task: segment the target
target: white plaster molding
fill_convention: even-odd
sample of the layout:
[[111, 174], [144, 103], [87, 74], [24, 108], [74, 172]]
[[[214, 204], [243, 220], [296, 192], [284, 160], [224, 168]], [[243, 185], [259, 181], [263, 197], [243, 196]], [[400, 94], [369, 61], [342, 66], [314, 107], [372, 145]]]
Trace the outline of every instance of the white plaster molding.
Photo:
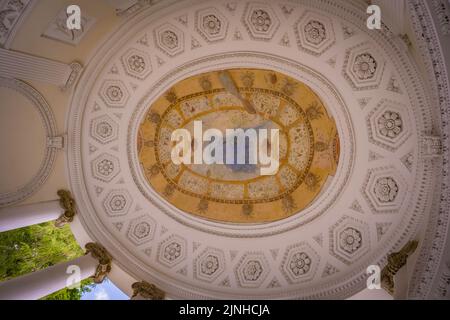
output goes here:
[[[47, 137], [55, 137], [57, 134], [56, 122], [54, 116], [50, 107], [42, 95], [36, 90], [29, 85], [19, 80], [3, 78], [0, 77], [0, 87], [3, 87], [11, 89], [26, 97], [38, 110], [41, 118], [42, 124], [45, 129]], [[6, 207], [22, 201], [37, 191], [45, 182], [50, 174], [56, 159], [57, 150], [54, 148], [47, 147], [45, 153], [43, 161], [38, 171], [32, 179], [25, 185], [14, 191], [2, 194], [0, 194], [0, 207]]]
[[[436, 24], [431, 15], [430, 3], [422, 0], [413, 0], [407, 3], [419, 49], [427, 72], [426, 77], [431, 89], [432, 104], [428, 107], [437, 114], [441, 134], [441, 157], [433, 161], [429, 160], [427, 166], [435, 166], [434, 175], [440, 179], [442, 183], [435, 183], [431, 201], [431, 212], [422, 242], [417, 261], [413, 274], [408, 294], [409, 298], [422, 299], [436, 298], [440, 299], [444, 298], [442, 284], [438, 282], [442, 277], [442, 272], [446, 269], [442, 267], [449, 258], [450, 240], [448, 236], [450, 221], [450, 134], [450, 86], [447, 67], [440, 42]], [[436, 111], [432, 110], [432, 105], [436, 106]]]
[[67, 137], [65, 134], [64, 136], [48, 137], [47, 138], [47, 147], [49, 148], [53, 148], [59, 150], [65, 150], [66, 148], [66, 143]]
[[28, 81], [35, 81], [47, 83], [58, 86], [64, 91], [68, 90], [73, 86], [82, 70], [82, 65], [77, 62], [72, 62], [71, 64], [67, 64], [60, 62], [15, 51], [2, 49], [0, 47], [0, 73], [3, 77], [23, 80]]
[[[323, 53], [324, 57], [299, 50], [297, 46], [280, 45], [280, 39], [286, 32], [295, 42], [295, 33], [291, 22], [280, 18], [284, 13], [276, 6], [264, 1], [263, 7], [280, 20], [280, 27], [273, 32], [265, 32], [263, 42], [248, 25], [252, 22], [247, 19], [251, 7], [242, 2], [231, 11], [211, 0], [207, 6], [214, 6], [229, 23], [229, 30], [239, 30], [240, 40], [232, 34], [220, 41], [210, 41], [195, 30], [184, 28], [181, 16], [193, 19], [197, 11], [204, 9], [204, 2], [165, 1], [135, 14], [100, 48], [82, 75], [83, 87], [77, 86], [67, 118], [68, 138], [68, 169], [72, 190], [82, 213], [79, 218], [89, 236], [103, 244], [114, 255], [117, 264], [136, 278], [154, 283], [173, 296], [188, 298], [224, 298], [231, 297], [287, 298], [298, 297], [321, 298], [346, 298], [365, 287], [367, 264], [385, 264], [386, 254], [400, 248], [417, 233], [417, 226], [426, 218], [429, 208], [426, 200], [436, 180], [433, 171], [419, 151], [423, 133], [431, 130], [432, 117], [418, 70], [399, 42], [387, 32], [367, 32], [365, 6], [361, 1], [305, 1], [294, 10], [299, 16], [308, 8], [328, 17], [339, 40], [344, 37], [338, 26], [342, 23], [352, 26], [361, 36], [337, 42]], [[323, 214], [327, 219], [311, 219], [306, 226], [298, 224], [302, 214], [287, 221], [250, 228], [223, 224], [219, 226], [207, 221], [196, 221], [182, 212], [177, 211], [161, 198], [145, 195], [130, 172], [135, 163], [130, 144], [134, 137], [133, 130], [140, 113], [158, 96], [180, 79], [205, 71], [231, 67], [251, 67], [277, 70], [306, 82], [323, 98], [338, 122], [345, 122], [336, 110], [337, 106], [327, 95], [335, 86], [347, 108], [352, 108], [350, 115], [356, 143], [355, 161], [350, 173], [351, 180], [340, 190], [341, 194]], [[368, 130], [365, 119], [378, 104], [380, 95], [389, 95], [389, 99], [407, 107], [397, 111], [406, 114], [404, 119], [411, 134], [404, 143], [392, 143], [392, 149], [381, 148], [368, 141]], [[367, 51], [355, 52], [360, 55], [368, 51], [376, 61], [386, 60], [386, 70], [376, 90], [356, 90], [342, 77], [344, 57], [339, 56], [334, 68], [325, 62], [332, 56], [355, 48]], [[380, 214], [371, 208], [362, 195], [368, 168], [380, 168], [378, 175], [390, 174], [393, 170], [383, 168], [395, 165], [395, 181], [404, 192], [392, 206], [399, 210], [388, 214]], [[280, 271], [281, 262], [289, 246], [298, 241], [307, 242], [320, 256], [319, 270], [309, 283], [289, 283]], [[215, 246], [210, 252], [224, 251], [227, 268], [215, 282], [197, 281], [192, 272], [193, 263], [205, 250], [207, 246]], [[334, 237], [347, 228], [360, 229], [364, 234], [364, 252], [351, 261], [342, 262], [332, 254]], [[239, 281], [242, 264], [248, 256], [256, 257], [264, 269], [267, 259], [276, 266], [259, 288], [242, 288]], [[129, 74], [123, 66], [123, 58], [131, 48], [147, 52], [152, 63], [152, 73], [138, 79]], [[159, 252], [169, 238], [188, 247], [182, 263], [177, 267], [161, 269], [158, 265]], [[131, 209], [114, 218], [108, 217], [108, 201], [112, 196], [122, 194], [121, 201], [131, 201], [127, 195], [133, 194]], [[177, 54], [170, 55], [156, 38], [162, 26], [175, 30]], [[95, 123], [110, 123], [110, 135], [103, 139], [82, 135]], [[108, 179], [95, 174], [92, 164], [103, 161], [114, 169]], [[145, 242], [133, 237], [133, 227], [141, 222], [151, 227]], [[330, 187], [311, 206], [317, 205], [340, 185], [331, 180]], [[403, 93], [387, 91], [393, 73]], [[374, 148], [384, 156], [368, 164], [369, 148]], [[375, 222], [391, 223], [389, 230], [377, 235]], [[411, 153], [412, 165], [408, 170], [399, 159], [407, 153]], [[111, 86], [120, 97], [112, 102], [105, 93]], [[346, 143], [342, 152], [349, 157], [351, 151], [351, 143]], [[360, 48], [359, 43], [368, 41], [372, 46]], [[348, 164], [337, 173], [345, 176]], [[368, 101], [362, 109], [359, 101]], [[192, 38], [200, 39], [194, 47]], [[251, 46], [253, 52], [241, 51]], [[282, 228], [292, 223], [293, 228]], [[327, 268], [329, 260], [334, 266]], [[359, 206], [352, 206], [356, 199]], [[172, 214], [163, 211], [162, 206]]]
[[4, 48], [9, 49], [14, 39], [15, 35], [23, 22], [31, 11], [37, 0], [22, 0], [18, 1], [8, 0], [2, 0], [0, 3], [0, 47]]
[[432, 0], [432, 2], [440, 27], [440, 29], [443, 35], [448, 36], [450, 35], [450, 2], [443, 0]]
[[147, 6], [151, 6], [162, 0], [105, 0], [110, 6], [114, 8], [117, 16], [122, 17], [128, 17], [133, 14], [136, 13]]
[[406, 17], [405, 15], [406, 13], [405, 0], [374, 0], [370, 3], [377, 5], [381, 8], [382, 18], [383, 23], [388, 26], [391, 31], [394, 35], [405, 34]]

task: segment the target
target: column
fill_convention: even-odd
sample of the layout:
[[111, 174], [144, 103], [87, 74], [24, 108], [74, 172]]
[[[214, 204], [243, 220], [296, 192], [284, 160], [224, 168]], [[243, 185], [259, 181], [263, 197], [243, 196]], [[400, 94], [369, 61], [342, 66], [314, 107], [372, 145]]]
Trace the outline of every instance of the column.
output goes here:
[[43, 297], [60, 290], [67, 286], [67, 281], [72, 274], [67, 272], [68, 267], [74, 265], [79, 267], [81, 272], [80, 277], [81, 280], [85, 279], [95, 274], [98, 263], [99, 261], [89, 255], [85, 255], [76, 259], [63, 263], [58, 264], [40, 271], [35, 272], [0, 283], [0, 300], [35, 300]]
[[395, 274], [394, 278], [395, 288], [393, 296], [395, 300], [403, 300], [407, 299], [408, 285], [408, 270], [407, 265], [405, 265]]
[[53, 200], [55, 201], [50, 201], [33, 204], [14, 207], [6, 207], [0, 209], [0, 232], [16, 229], [23, 227], [41, 223], [56, 220], [64, 213], [64, 211], [60, 204], [60, 200]]
[[15, 51], [0, 49], [0, 73], [2, 77], [18, 79], [23, 80], [43, 82], [59, 86], [62, 90], [66, 90], [70, 88], [76, 80], [82, 68], [81, 64], [75, 62], [68, 64]]

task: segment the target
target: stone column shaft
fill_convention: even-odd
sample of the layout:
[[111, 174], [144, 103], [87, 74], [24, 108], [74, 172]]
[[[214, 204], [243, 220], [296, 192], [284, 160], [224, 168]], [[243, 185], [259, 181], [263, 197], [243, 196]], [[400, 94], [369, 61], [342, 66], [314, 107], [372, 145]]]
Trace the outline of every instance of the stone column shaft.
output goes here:
[[32, 225], [55, 220], [62, 215], [64, 211], [60, 205], [59, 200], [53, 200], [55, 201], [50, 201], [33, 204], [14, 207], [6, 207], [0, 209], [0, 232], [2, 232]]
[[48, 268], [22, 276], [0, 283], [0, 300], [34, 300], [39, 299], [66, 287], [68, 279], [72, 274], [67, 272], [70, 265], [78, 266], [81, 272], [80, 279], [82, 280], [94, 275], [98, 262], [98, 261], [89, 255], [85, 255], [76, 259], [63, 263], [58, 264]]

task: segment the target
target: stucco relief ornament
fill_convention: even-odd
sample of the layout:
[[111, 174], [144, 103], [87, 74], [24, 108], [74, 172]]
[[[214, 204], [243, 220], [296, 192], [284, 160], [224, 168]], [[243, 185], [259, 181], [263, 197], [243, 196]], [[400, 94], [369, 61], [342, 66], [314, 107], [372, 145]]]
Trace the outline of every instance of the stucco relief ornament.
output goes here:
[[217, 257], [212, 255], [209, 255], [202, 261], [201, 266], [201, 271], [202, 273], [207, 275], [211, 275], [215, 273], [219, 267], [219, 262]]
[[115, 195], [111, 200], [110, 204], [112, 209], [115, 211], [119, 211], [124, 209], [126, 205], [126, 200], [124, 196], [122, 195]]
[[251, 22], [256, 30], [259, 32], [267, 32], [269, 29], [271, 24], [271, 20], [269, 15], [266, 11], [262, 10], [255, 10], [252, 14], [251, 18]]
[[101, 284], [111, 270], [112, 258], [103, 246], [97, 243], [87, 243], [85, 247], [86, 251], [86, 255], [90, 253], [93, 258], [98, 259], [99, 263], [97, 267], [94, 275], [92, 276], [94, 283]]
[[243, 274], [244, 278], [248, 281], [254, 281], [258, 280], [258, 279], [262, 273], [263, 272], [261, 264], [257, 261], [251, 261], [248, 262], [243, 271]]
[[164, 257], [169, 261], [173, 261], [180, 257], [181, 253], [181, 245], [178, 243], [174, 242], [170, 244], [165, 248]]
[[128, 63], [131, 69], [134, 71], [139, 73], [144, 71], [145, 69], [145, 62], [143, 57], [137, 55], [133, 55], [128, 59]]
[[173, 32], [169, 30], [165, 30], [161, 36], [161, 42], [170, 49], [173, 49], [177, 47], [178, 45], [178, 39], [177, 35]]
[[390, 177], [385, 177], [383, 178], [379, 178], [376, 182], [374, 188], [374, 192], [378, 199], [380, 201], [385, 203], [394, 201], [398, 193], [398, 186], [396, 182]]
[[123, 96], [123, 93], [120, 87], [116, 86], [111, 86], [107, 89], [106, 93], [108, 97], [111, 101], [116, 102], [121, 101]]
[[211, 35], [215, 35], [219, 33], [221, 28], [221, 23], [219, 19], [215, 16], [213, 15], [209, 15], [203, 18], [203, 26], [206, 31]]
[[304, 28], [307, 41], [313, 44], [317, 45], [324, 41], [326, 37], [326, 32], [325, 28], [323, 24], [317, 21], [310, 21]]
[[132, 299], [134, 299], [139, 296], [143, 298], [143, 299], [152, 300], [164, 300], [165, 296], [165, 292], [160, 289], [153, 284], [143, 281], [139, 282], [136, 282], [132, 284], [133, 294]]
[[149, 223], [145, 222], [140, 222], [142, 223], [137, 224], [135, 228], [134, 229], [134, 234], [138, 239], [146, 237], [150, 233], [151, 227]]
[[357, 76], [360, 80], [365, 80], [372, 79], [374, 76], [377, 69], [377, 63], [373, 57], [369, 53], [365, 53], [357, 56], [354, 63], [353, 70], [353, 71]]
[[97, 135], [104, 139], [106, 139], [110, 137], [113, 133], [113, 129], [111, 125], [108, 122], [104, 121], [100, 123], [97, 126], [95, 131]]
[[351, 254], [353, 253], [361, 247], [362, 237], [361, 238], [361, 233], [357, 230], [353, 228], [348, 228], [343, 231], [342, 232], [340, 236], [340, 244], [342, 249]]
[[107, 159], [103, 159], [98, 165], [98, 169], [99, 173], [103, 175], [108, 176], [114, 171], [114, 166], [113, 162]]
[[311, 260], [307, 254], [303, 252], [299, 252], [295, 254], [294, 255], [291, 260], [289, 266], [294, 275], [299, 276], [305, 274], [310, 270], [311, 264]]
[[403, 123], [399, 114], [395, 112], [387, 111], [378, 119], [378, 123], [380, 127], [379, 131], [381, 135], [382, 135], [389, 138], [394, 138], [398, 136], [402, 131], [403, 127]]
[[60, 198], [59, 202], [62, 209], [63, 208], [64, 209], [64, 213], [55, 221], [55, 226], [59, 228], [70, 222], [72, 222], [74, 217], [76, 213], [76, 209], [75, 202], [71, 195], [70, 191], [64, 190], [58, 190], [57, 194]]

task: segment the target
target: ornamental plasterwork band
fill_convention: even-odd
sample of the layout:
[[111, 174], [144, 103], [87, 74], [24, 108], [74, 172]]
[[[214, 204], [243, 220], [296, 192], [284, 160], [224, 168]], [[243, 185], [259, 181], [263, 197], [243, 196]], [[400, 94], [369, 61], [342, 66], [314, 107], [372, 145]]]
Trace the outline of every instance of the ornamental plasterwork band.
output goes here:
[[136, 282], [132, 284], [133, 294], [132, 298], [139, 297], [139, 296], [147, 300], [164, 300], [165, 296], [165, 292], [160, 289], [153, 284], [151, 284], [145, 281], [140, 281], [142, 282]]
[[418, 241], [409, 241], [400, 251], [392, 253], [388, 256], [388, 263], [383, 269], [381, 273], [381, 284], [383, 288], [392, 295], [394, 294], [395, 290], [395, 285], [394, 278], [396, 274], [402, 267], [406, 265], [408, 257], [414, 253], [418, 245]]
[[49, 148], [53, 148], [59, 150], [64, 150], [66, 145], [67, 137], [66, 135], [62, 135], [64, 136], [47, 137], [47, 147]]
[[36, 121], [41, 121], [42, 126], [45, 131], [45, 135], [51, 140], [47, 140], [47, 147], [44, 152], [45, 155], [39, 168], [38, 172], [35, 173], [33, 178], [24, 185], [16, 190], [6, 193], [0, 193], [0, 207], [10, 206], [20, 202], [32, 195], [43, 185], [52, 171], [57, 152], [57, 148], [53, 147], [54, 137], [57, 137], [57, 131], [56, 122], [51, 108], [43, 96], [29, 84], [19, 80], [0, 77], [0, 88], [3, 88], [12, 90], [26, 99], [36, 108], [40, 116]]
[[[449, 212], [448, 207], [450, 202], [448, 178], [450, 174], [448, 165], [449, 161], [450, 141], [448, 135], [441, 135], [441, 155], [445, 164], [439, 174], [442, 178], [442, 183], [436, 187], [441, 191], [435, 193], [434, 199], [437, 203], [435, 216], [428, 224], [426, 233], [419, 254], [409, 290], [408, 296], [414, 298], [425, 298], [433, 296], [444, 297], [442, 289], [438, 283], [430, 276], [442, 272], [441, 264], [446, 251], [445, 240], [448, 234]], [[418, 45], [426, 70], [427, 80], [430, 84], [435, 101], [439, 108], [435, 108], [441, 118], [440, 123], [442, 132], [448, 132], [450, 123], [448, 113], [450, 106], [449, 84], [445, 61], [441, 51], [435, 49], [440, 47], [438, 34], [435, 28], [430, 12], [429, 3], [419, 0], [407, 1], [411, 16], [413, 29], [416, 34], [425, 35], [418, 38]], [[436, 238], [436, 234], [443, 235]]]
[[450, 3], [447, 2], [447, 5], [445, 0], [434, 0], [432, 1], [434, 8], [435, 12], [437, 16], [441, 29], [442, 34], [447, 36], [450, 35]]
[[103, 246], [97, 243], [87, 243], [85, 246], [86, 251], [86, 255], [90, 253], [93, 258], [98, 259], [99, 263], [96, 269], [95, 273], [92, 277], [93, 281], [98, 284], [102, 283], [111, 270], [112, 257], [110, 255]]
[[[333, 297], [345, 298], [354, 294], [353, 289], [365, 284], [367, 276], [361, 265], [380, 264], [389, 252], [403, 244], [403, 239], [411, 237], [420, 218], [429, 211], [424, 200], [433, 183], [434, 169], [423, 165], [421, 132], [432, 132], [432, 114], [421, 82], [405, 83], [416, 73], [401, 44], [381, 32], [366, 33], [366, 14], [362, 9], [359, 17], [346, 14], [350, 1], [333, 1], [319, 0], [280, 9], [266, 1], [243, 1], [233, 8], [193, 1], [186, 11], [167, 15], [162, 4], [132, 15], [123, 28], [109, 39], [109, 44], [99, 51], [82, 75], [83, 86], [77, 86], [69, 115], [70, 146], [68, 153], [72, 160], [70, 165], [71, 189], [75, 195], [82, 220], [117, 259], [127, 261], [127, 267], [142, 280], [160, 283], [169, 276], [172, 281], [164, 291], [185, 298], [205, 298], [203, 291], [211, 287], [214, 297], [240, 297], [253, 291], [263, 298]], [[137, 129], [153, 102], [181, 79], [219, 69], [254, 68], [278, 70], [311, 86], [330, 107], [342, 138], [340, 168], [321, 197], [300, 214], [269, 226], [235, 227], [223, 228], [205, 219], [184, 215], [159, 197], [144, 178], [137, 156]], [[258, 53], [234, 52], [243, 47], [241, 41], [262, 45], [263, 40], [271, 43]], [[365, 125], [351, 127], [344, 100], [351, 101], [351, 113], [367, 120]], [[284, 85], [283, 77], [269, 77], [260, 81], [276, 87]], [[130, 38], [129, 45], [118, 48], [116, 57], [107, 57], [106, 52], [112, 52], [122, 38]], [[370, 146], [371, 156], [354, 151], [353, 136], [359, 145]], [[184, 19], [178, 19], [182, 13], [197, 27], [185, 30]], [[251, 239], [245, 249], [237, 248], [235, 242], [243, 238]], [[148, 149], [155, 148], [155, 141], [146, 138], [142, 145]], [[378, 99], [371, 88], [386, 92], [386, 99]], [[164, 188], [163, 195], [171, 199], [177, 190]], [[324, 215], [332, 211], [331, 219], [314, 219], [317, 212]], [[211, 241], [204, 243], [204, 232], [212, 233]], [[343, 55], [336, 44], [346, 45], [347, 50]], [[166, 119], [150, 113], [150, 121]], [[161, 171], [149, 170], [148, 174], [157, 178]], [[107, 238], [116, 235], [118, 241], [111, 245]], [[273, 237], [269, 246], [263, 237], [269, 234]], [[89, 136], [82, 134], [79, 128], [89, 128]], [[351, 176], [366, 177], [365, 181], [353, 180]], [[92, 66], [103, 66], [101, 74]], [[324, 75], [333, 75], [333, 84]], [[311, 70], [306, 66], [310, 63], [318, 70]], [[314, 230], [324, 230], [319, 234], [309, 234]], [[286, 38], [281, 31], [290, 29]], [[102, 223], [93, 223], [97, 215]], [[203, 48], [196, 51], [198, 41]], [[130, 162], [135, 175], [129, 172]], [[175, 71], [168, 73], [167, 65]], [[364, 141], [370, 132], [370, 141]], [[304, 262], [305, 267], [296, 267]]]
[[74, 217], [76, 213], [76, 209], [75, 202], [71, 195], [70, 191], [64, 190], [59, 190], [57, 193], [59, 197], [60, 206], [64, 209], [64, 213], [55, 221], [55, 226], [57, 227], [61, 227], [70, 222], [72, 222]]
[[32, 0], [22, 0], [20, 1], [8, 0], [4, 1], [0, 4], [0, 47], [6, 48], [8, 49], [14, 37], [16, 30], [18, 30], [22, 22], [36, 1]]

